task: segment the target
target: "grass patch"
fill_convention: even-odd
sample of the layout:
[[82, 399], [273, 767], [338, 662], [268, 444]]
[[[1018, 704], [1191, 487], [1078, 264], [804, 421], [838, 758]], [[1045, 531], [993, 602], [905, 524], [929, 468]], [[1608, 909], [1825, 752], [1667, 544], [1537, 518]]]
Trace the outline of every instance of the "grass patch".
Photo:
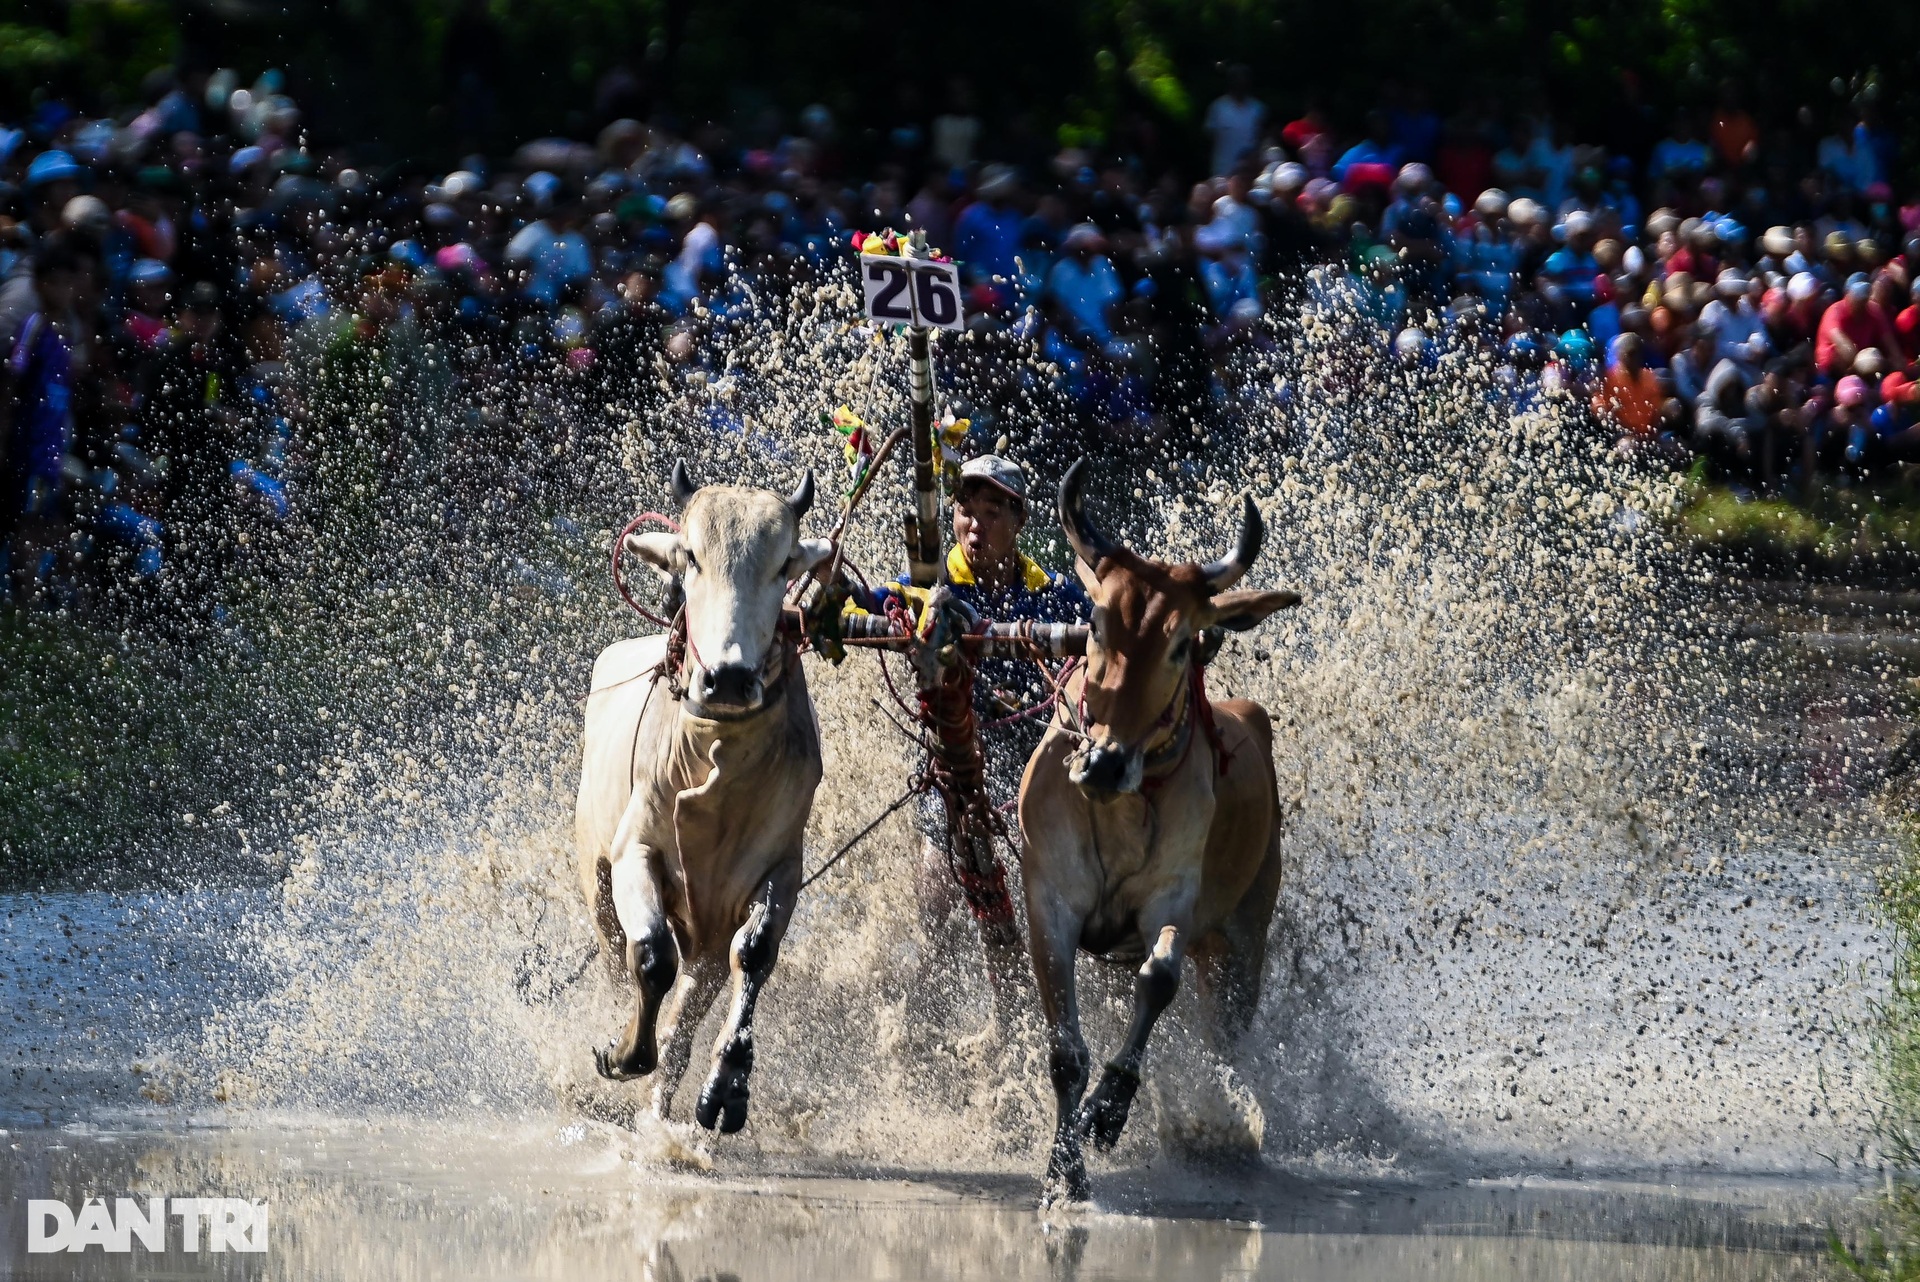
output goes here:
[[1820, 487], [1795, 503], [1779, 498], [1743, 497], [1727, 487], [1710, 484], [1696, 476], [1685, 487], [1686, 500], [1678, 519], [1681, 530], [1695, 543], [1754, 556], [1762, 565], [1792, 564], [1840, 568], [1894, 562], [1920, 564], [1920, 493], [1903, 482], [1843, 489]]
[[86, 872], [105, 876], [136, 869], [155, 872], [180, 853], [202, 856], [238, 851], [245, 844], [242, 832], [256, 809], [247, 805], [238, 781], [248, 773], [233, 726], [243, 717], [234, 687], [216, 653], [180, 661], [139, 636], [102, 630], [62, 614], [0, 612], [0, 884], [12, 887], [66, 883]]
[[1882, 1282], [1920, 1282], [1920, 821], [1908, 819], [1901, 855], [1881, 876], [1881, 904], [1893, 941], [1889, 988], [1879, 1013], [1877, 1034], [1882, 1081], [1881, 1110], [1877, 1127], [1883, 1158], [1889, 1169], [1889, 1182], [1882, 1200], [1882, 1224], [1871, 1229], [1864, 1244], [1849, 1246], [1831, 1229], [1828, 1244], [1834, 1258], [1849, 1274]]

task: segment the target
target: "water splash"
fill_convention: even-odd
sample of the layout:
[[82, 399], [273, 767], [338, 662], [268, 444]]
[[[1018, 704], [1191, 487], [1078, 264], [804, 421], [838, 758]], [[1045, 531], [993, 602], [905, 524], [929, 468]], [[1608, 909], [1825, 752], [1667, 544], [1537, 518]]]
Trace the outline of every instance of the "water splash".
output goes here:
[[[1799, 711], [1791, 656], [1748, 644], [1738, 597], [1666, 534], [1674, 485], [1616, 459], [1565, 388], [1524, 385], [1471, 349], [1410, 369], [1394, 361], [1335, 281], [1321, 281], [1297, 310], [1225, 364], [1219, 424], [1103, 463], [1103, 511], [1142, 548], [1167, 557], [1213, 555], [1234, 493], [1251, 490], [1275, 534], [1253, 579], [1304, 588], [1309, 604], [1228, 647], [1211, 678], [1216, 692], [1258, 698], [1275, 713], [1289, 865], [1259, 1019], [1231, 1066], [1215, 1059], [1179, 1001], [1150, 1052], [1149, 1092], [1116, 1158], [1257, 1152], [1274, 1162], [1813, 1168], [1824, 1154], [1864, 1159], [1870, 1086], [1859, 1022], [1881, 972], [1868, 873], [1885, 840], [1858, 789], [1766, 744]], [[588, 1050], [619, 1017], [575, 891], [569, 835], [579, 702], [596, 648], [630, 630], [598, 568], [608, 534], [636, 506], [659, 507], [667, 461], [684, 453], [700, 479], [745, 478], [785, 489], [802, 463], [837, 476], [833, 439], [812, 427], [820, 408], [849, 402], [871, 423], [904, 414], [902, 343], [857, 324], [851, 284], [838, 279], [711, 318], [705, 344], [670, 342], [621, 382], [538, 368], [503, 382], [394, 378], [426, 340], [396, 336], [377, 353], [316, 364], [314, 491], [335, 500], [245, 618], [270, 644], [261, 680], [297, 684], [328, 734], [287, 785], [299, 799], [276, 898], [240, 928], [256, 999], [208, 1022], [192, 1047], [169, 1047], [181, 1096], [271, 1110], [624, 1116], [642, 1092], [594, 1080]], [[1003, 1052], [969, 1037], [986, 1018], [974, 959], [953, 962], [965, 1000], [948, 1027], [920, 1020], [903, 983], [920, 955], [909, 822], [899, 817], [805, 897], [762, 1008], [752, 1124], [733, 1150], [852, 1164], [1033, 1169], [1052, 1109], [1036, 1037]], [[808, 664], [825, 736], [827, 774], [809, 831], [809, 863], [880, 808], [909, 771], [901, 739], [873, 710], [873, 659]], [[1040, 492], [1085, 435], [1059, 418], [1046, 367], [990, 335], [948, 343], [943, 382], [1036, 467]], [[1084, 961], [1089, 1044], [1112, 1044], [1125, 1008], [1122, 978]], [[878, 504], [856, 524], [850, 554], [875, 574], [896, 562], [893, 515]], [[505, 416], [524, 441], [495, 473], [457, 425]], [[1034, 552], [1061, 565], [1049, 522], [1035, 520]]]

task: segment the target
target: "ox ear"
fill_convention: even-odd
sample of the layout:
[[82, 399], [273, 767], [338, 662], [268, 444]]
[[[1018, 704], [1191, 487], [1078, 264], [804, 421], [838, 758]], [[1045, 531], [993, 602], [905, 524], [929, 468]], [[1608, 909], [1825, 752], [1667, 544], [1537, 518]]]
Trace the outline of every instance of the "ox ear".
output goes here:
[[1255, 590], [1239, 590], [1216, 594], [1208, 604], [1213, 617], [1208, 626], [1239, 632], [1249, 630], [1278, 610], [1295, 607], [1302, 602], [1301, 594], [1288, 590], [1259, 591]]
[[625, 547], [667, 579], [676, 578], [684, 573], [686, 566], [686, 556], [684, 544], [678, 535], [665, 532], [628, 534]]
[[785, 568], [785, 577], [790, 581], [797, 579], [830, 558], [834, 549], [833, 543], [826, 539], [803, 539], [798, 541], [796, 552], [788, 561]]
[[1085, 589], [1090, 595], [1096, 594], [1099, 588], [1099, 578], [1094, 568], [1088, 565], [1083, 559], [1076, 555], [1073, 559], [1074, 568], [1077, 576]]

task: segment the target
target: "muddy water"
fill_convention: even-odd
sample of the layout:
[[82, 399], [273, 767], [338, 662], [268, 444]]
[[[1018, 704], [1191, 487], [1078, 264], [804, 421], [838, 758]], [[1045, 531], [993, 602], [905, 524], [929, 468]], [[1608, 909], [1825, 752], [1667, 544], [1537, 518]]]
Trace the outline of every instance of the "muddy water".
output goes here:
[[1847, 1190], [1795, 1182], [1721, 1179], [1679, 1182], [1547, 1178], [1326, 1180], [1271, 1171], [1195, 1172], [1159, 1165], [1109, 1173], [1100, 1209], [1036, 1217], [1026, 1181], [946, 1171], [789, 1172], [759, 1163], [700, 1173], [635, 1161], [632, 1137], [612, 1127], [575, 1124], [557, 1129], [491, 1120], [452, 1126], [315, 1124], [169, 1131], [80, 1126], [7, 1135], [0, 1189], [12, 1201], [48, 1194], [78, 1203], [89, 1192], [245, 1196], [269, 1202], [269, 1251], [262, 1256], [185, 1252], [175, 1227], [166, 1255], [26, 1255], [17, 1213], [0, 1233], [0, 1259], [16, 1278], [147, 1277], [161, 1264], [167, 1277], [664, 1279], [1013, 1278], [1120, 1279], [1276, 1278], [1505, 1280], [1796, 1279], [1827, 1276], [1816, 1251], [1826, 1225], [1849, 1217]]
[[[283, 967], [287, 937], [312, 932], [281, 886], [11, 897], [4, 901], [0, 1191], [0, 1253], [14, 1277], [148, 1276], [157, 1259], [26, 1255], [24, 1199], [161, 1194], [267, 1199], [273, 1249], [264, 1257], [169, 1251], [167, 1276], [683, 1278], [893, 1277], [1786, 1278], [1825, 1276], [1824, 1232], [1870, 1220], [1872, 1056], [1863, 1023], [1882, 971], [1871, 875], [1885, 853], [1859, 809], [1903, 742], [1897, 670], [1911, 648], [1898, 597], [1760, 586], [1727, 616], [1777, 705], [1697, 729], [1732, 746], [1714, 777], [1730, 805], [1746, 773], [1807, 800], [1812, 827], [1633, 859], [1567, 856], [1579, 836], [1547, 807], [1456, 816], [1447, 840], [1478, 855], [1463, 873], [1419, 823], [1381, 806], [1361, 854], [1324, 860], [1289, 884], [1281, 931], [1298, 930], [1246, 1054], [1230, 1067], [1210, 1062], [1180, 1019], [1167, 1031], [1135, 1128], [1112, 1161], [1096, 1162], [1096, 1206], [1044, 1217], [1033, 1209], [1046, 1103], [1034, 1046], [1000, 1059], [964, 1045], [969, 1029], [917, 1029], [908, 1009], [849, 1011], [834, 984], [873, 1001], [871, 979], [837, 977], [821, 958], [853, 929], [847, 912], [903, 913], [904, 832], [852, 873], [853, 885], [799, 913], [787, 976], [771, 990], [751, 1128], [730, 1141], [637, 1118], [590, 1075], [585, 1048], [616, 1015], [595, 971], [578, 971], [577, 937], [528, 915], [464, 933], [455, 899], [400, 922], [376, 902], [336, 922], [334, 970], [302, 998]], [[1110, 1039], [1121, 1012], [1117, 987], [1093, 1022]], [[1511, 861], [1495, 889], [1484, 874], [1490, 848]], [[870, 1055], [860, 1038], [873, 1027], [892, 1039]], [[401, 988], [426, 988], [435, 1000], [402, 1003]], [[466, 954], [427, 956], [464, 937]], [[823, 672], [823, 707], [840, 697]], [[308, 937], [292, 955], [319, 961]]]

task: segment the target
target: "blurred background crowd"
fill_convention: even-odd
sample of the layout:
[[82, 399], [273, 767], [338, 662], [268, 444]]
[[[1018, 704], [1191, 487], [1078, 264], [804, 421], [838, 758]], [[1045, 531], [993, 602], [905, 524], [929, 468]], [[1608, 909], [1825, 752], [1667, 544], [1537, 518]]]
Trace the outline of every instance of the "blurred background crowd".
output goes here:
[[[962, 263], [973, 342], [945, 347], [943, 380], [988, 439], [1010, 432], [1043, 475], [1085, 449], [1142, 457], [1237, 431], [1290, 391], [1265, 360], [1307, 316], [1338, 324], [1403, 366], [1492, 372], [1475, 390], [1522, 413], [1548, 400], [1644, 467], [1701, 469], [1743, 494], [1894, 482], [1920, 455], [1920, 193], [1871, 82], [1779, 116], [1748, 110], [1737, 79], [1672, 113], [1624, 109], [1606, 139], [1582, 139], [1537, 94], [1520, 103], [1386, 84], [1362, 111], [1264, 103], [1247, 67], [1225, 66], [1182, 151], [1141, 121], [1099, 134], [1062, 127], [1048, 144], [983, 114], [981, 85], [955, 75], [890, 128], [854, 130], [823, 103], [691, 123], [666, 110], [429, 165], [372, 159], [381, 148], [317, 137], [281, 72], [162, 69], [114, 111], [43, 92], [0, 135], [0, 447], [0, 597], [54, 605], [136, 591], [163, 578], [210, 591], [232, 560], [300, 514], [317, 384], [384, 425], [368, 467], [449, 480], [448, 527], [565, 483], [566, 434], [604, 429], [603, 404], [646, 421], [646, 406], [697, 383], [706, 432], [746, 432], [729, 341], [847, 264], [854, 231], [919, 228]], [[455, 110], [490, 118], [486, 78], [456, 78]], [[447, 56], [486, 63], [486, 25], [478, 19]], [[603, 116], [631, 104], [602, 84]], [[543, 396], [575, 407], [570, 415], [535, 412]]]

